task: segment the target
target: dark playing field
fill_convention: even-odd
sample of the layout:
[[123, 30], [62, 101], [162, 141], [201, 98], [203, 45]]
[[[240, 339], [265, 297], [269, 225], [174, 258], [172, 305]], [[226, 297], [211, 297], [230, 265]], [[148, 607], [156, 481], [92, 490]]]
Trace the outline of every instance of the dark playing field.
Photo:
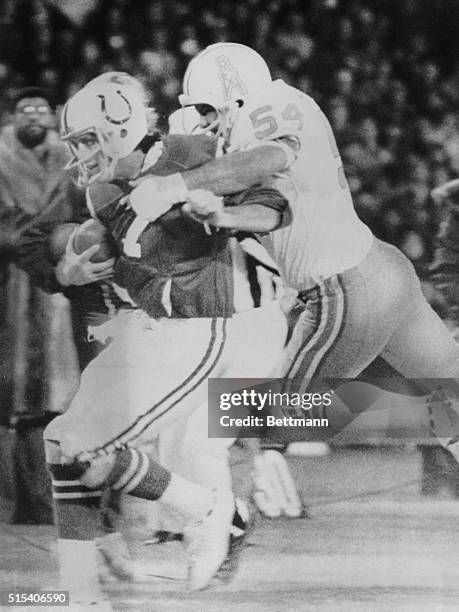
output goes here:
[[[148, 533], [141, 521], [126, 530], [133, 551], [153, 576], [151, 583], [134, 588], [112, 583], [106, 587], [116, 611], [225, 612], [350, 611], [415, 611], [438, 612], [459, 610], [459, 500], [420, 498], [419, 491], [421, 473], [419, 453], [414, 449], [342, 450], [321, 458], [296, 457], [289, 459], [302, 494], [309, 506], [310, 519], [261, 519], [251, 537], [238, 575], [230, 585], [215, 587], [197, 595], [186, 592], [184, 556], [179, 543], [148, 547], [143, 543]], [[1, 525], [0, 550], [0, 589], [57, 589], [57, 569], [54, 551], [54, 529], [47, 527]]]

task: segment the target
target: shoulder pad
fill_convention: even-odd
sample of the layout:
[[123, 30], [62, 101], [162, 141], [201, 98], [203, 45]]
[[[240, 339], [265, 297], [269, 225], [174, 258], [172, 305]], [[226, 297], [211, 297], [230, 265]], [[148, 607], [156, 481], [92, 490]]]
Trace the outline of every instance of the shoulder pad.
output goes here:
[[86, 191], [86, 197], [87, 205], [91, 213], [95, 217], [99, 217], [102, 211], [112, 204], [117, 202], [122, 197], [126, 195], [126, 191], [120, 186], [114, 183], [96, 183], [90, 185]]
[[302, 137], [304, 128], [307, 123], [311, 118], [311, 114], [315, 115], [318, 107], [306, 94], [287, 85], [282, 81], [274, 81], [265, 89], [249, 97], [241, 110], [231, 135], [231, 146], [242, 149], [254, 141], [260, 140], [264, 141]]

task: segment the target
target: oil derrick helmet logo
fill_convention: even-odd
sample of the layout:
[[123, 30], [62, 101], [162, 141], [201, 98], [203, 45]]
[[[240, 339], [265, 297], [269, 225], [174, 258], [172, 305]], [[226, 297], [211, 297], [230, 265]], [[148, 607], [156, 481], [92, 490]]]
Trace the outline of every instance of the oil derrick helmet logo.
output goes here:
[[217, 57], [216, 61], [218, 72], [223, 89], [223, 97], [225, 101], [229, 101], [237, 99], [238, 93], [242, 96], [247, 95], [247, 89], [238, 71], [227, 56], [221, 55]]

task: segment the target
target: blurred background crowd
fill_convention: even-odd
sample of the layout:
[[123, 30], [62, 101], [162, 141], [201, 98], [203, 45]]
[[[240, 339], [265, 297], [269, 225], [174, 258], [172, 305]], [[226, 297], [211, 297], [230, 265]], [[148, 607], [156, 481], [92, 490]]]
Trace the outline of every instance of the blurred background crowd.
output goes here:
[[0, 11], [0, 90], [4, 102], [15, 89], [34, 83], [51, 88], [61, 102], [92, 77], [106, 70], [120, 69], [133, 73], [144, 81], [161, 118], [176, 108], [184, 67], [199, 50], [213, 42], [229, 40], [253, 45], [267, 61], [274, 75], [315, 97], [332, 122], [359, 213], [379, 237], [398, 245], [412, 259], [422, 276], [432, 256], [432, 236], [438, 223], [438, 214], [429, 196], [430, 189], [459, 173], [459, 132], [457, 106], [459, 99], [459, 3], [455, 0], [378, 0], [222, 0], [218, 2], [189, 0], [87, 0], [83, 2], [63, 0], [3, 0]]

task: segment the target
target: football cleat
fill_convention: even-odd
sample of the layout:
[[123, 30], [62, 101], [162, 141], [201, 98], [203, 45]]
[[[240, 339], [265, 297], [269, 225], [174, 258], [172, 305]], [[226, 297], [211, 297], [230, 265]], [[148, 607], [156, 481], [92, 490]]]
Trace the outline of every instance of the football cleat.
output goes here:
[[245, 502], [237, 498], [235, 513], [234, 511], [230, 536], [229, 551], [217, 574], [217, 579], [226, 584], [232, 580], [237, 572], [242, 551], [247, 545], [247, 538], [252, 533], [256, 523], [257, 512], [255, 508], [245, 503]]
[[147, 581], [146, 575], [142, 573], [135, 563], [121, 534], [117, 532], [105, 535], [96, 539], [96, 546], [99, 553], [99, 574], [101, 581], [108, 582], [113, 579], [133, 583], [138, 583]]
[[284, 515], [290, 518], [305, 518], [305, 508], [299, 496], [287, 462], [280, 452], [271, 449], [264, 451], [255, 457], [254, 462], [255, 469], [254, 474], [255, 491], [253, 496], [256, 504], [261, 513], [269, 518], [275, 518]]
[[189, 526], [185, 531], [185, 539], [188, 545], [190, 561], [189, 570], [189, 585], [191, 590], [200, 590], [206, 588], [217, 573], [228, 554], [230, 543], [230, 536], [235, 507], [234, 496], [230, 490], [218, 489], [215, 492], [215, 498], [213, 508], [202, 520]]

